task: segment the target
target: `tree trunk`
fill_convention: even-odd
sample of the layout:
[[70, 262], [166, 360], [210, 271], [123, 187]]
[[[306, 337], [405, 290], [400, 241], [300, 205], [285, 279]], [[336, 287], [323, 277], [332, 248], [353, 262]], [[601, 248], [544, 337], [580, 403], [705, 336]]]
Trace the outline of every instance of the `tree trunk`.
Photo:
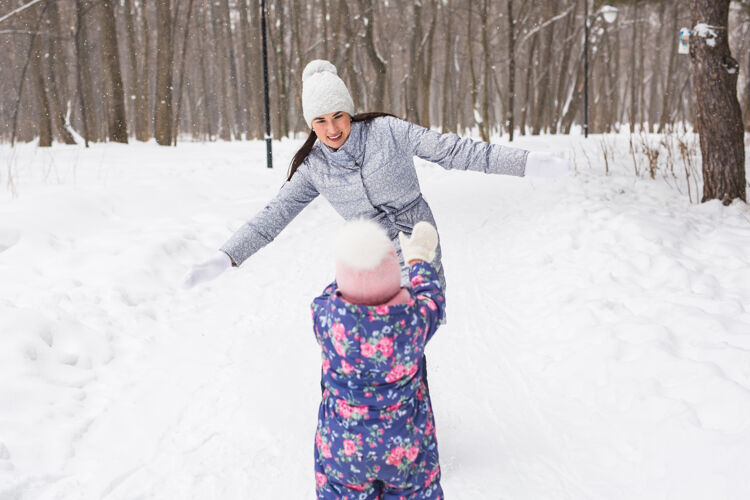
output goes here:
[[106, 67], [103, 72], [105, 77], [108, 112], [108, 131], [109, 139], [114, 142], [127, 143], [128, 139], [127, 123], [125, 110], [124, 89], [122, 79], [114, 13], [114, 0], [101, 0], [100, 17], [102, 25], [102, 58]]
[[700, 135], [704, 187], [702, 202], [716, 198], [726, 205], [736, 198], [746, 201], [746, 189], [744, 136], [741, 113], [737, 96], [738, 62], [730, 55], [727, 26], [730, 0], [690, 0], [693, 31], [689, 52], [693, 63], [693, 75], [695, 86], [698, 131]]
[[252, 73], [253, 110], [255, 110], [254, 131], [254, 136], [258, 138], [263, 138], [265, 134], [264, 101], [264, 85], [262, 75], [262, 60], [261, 56], [262, 52], [260, 32], [260, 4], [259, 0], [250, 0], [250, 22], [253, 23], [252, 19], [255, 19], [254, 24], [249, 26], [250, 42], [250, 54], [251, 68], [256, 68]]
[[[419, 60], [420, 46], [422, 39], [422, 28], [421, 24], [422, 2], [414, 2], [413, 7], [412, 16], [413, 30], [409, 39], [409, 71], [407, 79], [406, 96], [406, 120], [418, 123], [420, 118], [419, 113], [417, 96], [419, 89]], [[469, 15], [471, 15], [471, 7], [469, 7]], [[469, 0], [469, 5], [471, 5], [471, 0]]]
[[[42, 41], [40, 36], [36, 35], [31, 38], [32, 49], [30, 56], [31, 82], [31, 86], [33, 90], [33, 96], [35, 101], [34, 106], [36, 113], [36, 122], [40, 147], [50, 147], [52, 144], [52, 128], [48, 95], [46, 87], [46, 79], [44, 75], [42, 64], [44, 57], [42, 49]], [[34, 30], [38, 31], [39, 27], [39, 22]]]
[[141, 141], [147, 140], [147, 135], [141, 127], [145, 121], [140, 118], [139, 114], [146, 111], [143, 108], [143, 97], [140, 91], [140, 81], [142, 76], [139, 71], [137, 59], [138, 46], [137, 39], [136, 13], [134, 0], [127, 0], [124, 6], [125, 20], [126, 25], [128, 62], [130, 66], [130, 94], [134, 99], [134, 111], [131, 122], [135, 124], [135, 132], [136, 140]]
[[482, 138], [485, 142], [489, 142], [490, 130], [489, 97], [490, 93], [491, 79], [490, 73], [491, 69], [491, 65], [490, 56], [491, 52], [489, 44], [488, 22], [489, 0], [482, 0], [480, 13], [482, 21], [481, 26], [482, 60], [483, 64], [482, 82], [482, 101], [481, 108], [482, 126], [480, 126], [480, 131]]
[[[648, 118], [648, 125], [650, 132], [654, 132], [657, 120], [658, 98], [659, 80], [661, 73], [661, 58], [662, 50], [661, 37], [662, 33], [658, 29], [654, 34], [653, 46], [655, 46], [654, 53], [654, 57], [652, 61], [652, 68], [649, 95]], [[666, 25], [665, 12], [665, 3], [660, 1], [658, 9], [659, 25], [662, 26]]]
[[530, 108], [532, 107], [534, 99], [533, 98], [533, 91], [531, 87], [531, 83], [533, 76], [533, 60], [538, 42], [538, 33], [534, 33], [532, 37], [531, 45], [529, 49], [526, 71], [527, 70], [524, 93], [524, 103], [521, 110], [520, 125], [520, 133], [522, 136], [526, 134], [526, 124], [527, 114], [531, 112]]
[[139, 109], [137, 104], [137, 129], [141, 131], [141, 138], [138, 140], [147, 141], [151, 138], [153, 121], [152, 98], [150, 90], [151, 80], [150, 75], [152, 75], [151, 68], [151, 36], [148, 19], [147, 3], [154, 0], [140, 0], [140, 8], [143, 51], [140, 62], [140, 80], [139, 91], [141, 104]]
[[95, 133], [98, 125], [93, 107], [93, 86], [91, 74], [91, 69], [88, 21], [87, 16], [90, 9], [89, 3], [85, 0], [76, 0], [76, 28], [75, 41], [78, 91], [82, 118], [85, 144], [88, 148], [88, 141], [94, 141], [98, 138]]
[[579, 110], [580, 104], [583, 99], [584, 87], [583, 54], [583, 47], [581, 47], [579, 57], [574, 67], [575, 81], [571, 89], [571, 93], [568, 99], [567, 107], [562, 118], [562, 127], [564, 135], [570, 134], [571, 129]]
[[[342, 16], [342, 11], [346, 6], [346, 1], [340, 1], [338, 8], [333, 7], [333, 20], [332, 25], [333, 27], [332, 32], [333, 52], [331, 61], [337, 68], [341, 67], [342, 61], [341, 51], [339, 41], [341, 37], [342, 29], [342, 24], [341, 20]], [[335, 0], [331, 1], [335, 3]]]
[[171, 28], [171, 15], [170, 0], [156, 0], [157, 24], [157, 59], [156, 76], [155, 131], [155, 137], [158, 144], [166, 146], [171, 145], [172, 139], [171, 129], [172, 123], [172, 51]]
[[630, 70], [630, 111], [629, 115], [630, 123], [630, 134], [634, 133], [637, 120], [638, 87], [637, 66], [637, 61], [636, 52], [637, 48], [638, 4], [639, 0], [633, 0], [633, 18], [631, 34], [631, 42], [630, 55], [631, 59]]
[[250, 45], [248, 37], [248, 31], [251, 31], [250, 20], [247, 7], [247, 0], [239, 0], [240, 20], [239, 30], [242, 47], [243, 81], [241, 87], [241, 93], [239, 97], [241, 103], [240, 107], [245, 110], [245, 118], [246, 124], [245, 132], [247, 137], [258, 138], [263, 137], [255, 134], [252, 126], [252, 122], [255, 116], [255, 109], [253, 106], [253, 95], [254, 85], [251, 70], [250, 72], [251, 60], [251, 53], [254, 47]]
[[[532, 125], [532, 135], [539, 135], [545, 122], [544, 115], [548, 110], [549, 106], [548, 99], [550, 88], [552, 55], [552, 51], [554, 43], [554, 31], [555, 23], [552, 23], [547, 26], [543, 42], [543, 49], [541, 52], [541, 76], [536, 86], [539, 90], [539, 94]], [[545, 11], [545, 18], [550, 18], [558, 13], [559, 0], [553, 0], [545, 5], [549, 6]]]
[[[607, 54], [605, 61], [606, 74], [603, 76], [606, 81], [606, 88], [604, 97], [604, 101], [606, 105], [606, 113], [604, 120], [606, 127], [606, 132], [611, 133], [616, 126], [617, 116], [617, 94], [618, 90], [617, 85], [617, 67], [615, 62], [615, 70], [612, 69], [612, 60], [617, 58], [613, 56], [614, 51], [612, 47], [613, 44], [610, 36], [608, 36], [609, 29], [605, 26], [605, 30]], [[618, 29], [615, 25], [614, 30]]]
[[451, 0], [447, 0], [447, 4], [443, 5], [444, 19], [445, 47], [443, 87], [441, 111], [441, 121], [442, 133], [452, 132], [456, 131], [454, 121], [449, 118], [456, 115], [452, 111], [453, 104], [450, 98], [453, 94], [452, 76], [453, 54], [453, 23], [450, 15], [452, 4]]
[[69, 108], [67, 77], [68, 71], [62, 39], [63, 33], [61, 29], [60, 14], [57, 2], [50, 2], [47, 18], [52, 36], [49, 39], [49, 57], [47, 57], [48, 65], [49, 88], [51, 95], [51, 112], [58, 135], [65, 144], [76, 144], [75, 140], [69, 130], [65, 111]]
[[[648, 118], [645, 102], [646, 92], [646, 81], [645, 77], [646, 71], [645, 36], [646, 28], [642, 26], [639, 30], [638, 35], [638, 46], [639, 50], [638, 59], [638, 73], [639, 95], [638, 118], [638, 123], [641, 130], [645, 130]], [[644, 16], [648, 16], [648, 12], [644, 12]], [[635, 22], [641, 22], [637, 17]]]
[[230, 75], [230, 91], [232, 107], [234, 110], [234, 123], [233, 132], [236, 139], [241, 139], [241, 132], [246, 128], [243, 118], [244, 114], [242, 108], [239, 104], [240, 100], [239, 98], [240, 92], [239, 87], [238, 74], [235, 55], [233, 34], [232, 29], [232, 23], [230, 17], [228, 0], [221, 0], [221, 16], [228, 53], [224, 53], [221, 57], [227, 58], [229, 63]]
[[185, 70], [185, 66], [187, 51], [189, 40], [190, 27], [192, 16], [193, 4], [193, 0], [189, 0], [188, 8], [183, 36], [182, 48], [180, 62], [179, 76], [180, 80], [177, 98], [177, 107], [173, 121], [173, 144], [177, 145], [177, 138], [179, 130], [179, 124], [181, 115], [183, 90], [184, 88], [186, 75]]
[[432, 15], [426, 38], [420, 49], [420, 56], [419, 60], [421, 88], [421, 109], [420, 114], [421, 120], [420, 124], [428, 129], [431, 125], [431, 112], [430, 107], [432, 72], [433, 66], [433, 42], [435, 30], [437, 22], [437, 2], [433, 0], [430, 2]]
[[509, 132], [509, 141], [512, 142], [514, 137], [514, 112], [515, 90], [515, 25], [515, 19], [513, 15], [513, 0], [507, 0], [508, 36], [508, 107], [507, 107], [505, 124]]
[[387, 65], [379, 53], [375, 44], [374, 35], [374, 11], [373, 0], [359, 0], [360, 9], [364, 20], [365, 26], [364, 41], [367, 54], [374, 70], [376, 76], [373, 94], [372, 109], [378, 111], [383, 111], [384, 107], [385, 91], [387, 79]]
[[321, 15], [323, 35], [323, 59], [329, 60], [330, 54], [329, 49], [328, 30], [328, 13], [327, 0], [321, 0]]
[[[285, 31], [287, 18], [285, 16], [284, 8], [285, 0], [276, 0], [274, 7], [275, 13], [274, 15], [275, 21], [268, 24], [269, 32], [269, 40], [272, 44], [272, 52], [274, 55], [273, 69], [275, 74], [276, 94], [276, 106], [275, 137], [279, 139], [288, 135], [289, 127], [289, 86], [286, 73], [288, 65], [285, 47], [286, 40]], [[347, 58], [350, 62], [352, 58]], [[353, 70], [351, 73], [353, 78]]]
[[209, 82], [208, 69], [206, 63], [206, 51], [208, 46], [205, 40], [205, 34], [207, 30], [206, 23], [206, 16], [207, 8], [205, 5], [201, 10], [201, 16], [197, 30], [198, 36], [200, 71], [202, 90], [201, 97], [204, 111], [203, 114], [205, 127], [203, 129], [207, 135], [210, 142], [214, 139], [214, 134], [213, 125], [214, 121], [212, 112], [215, 108], [211, 106], [211, 96], [216, 94], [209, 90], [208, 80]]
[[[300, 0], [293, 0], [292, 20], [293, 26], [292, 34], [294, 42], [294, 52], [297, 58], [296, 64], [298, 77], [300, 77], [301, 73], [305, 66], [304, 53], [302, 47], [302, 39], [306, 37], [300, 24], [300, 18], [303, 14], [300, 4]], [[293, 86], [295, 94], [294, 98], [297, 109], [302, 110], [302, 86], [298, 84]], [[294, 119], [293, 131], [305, 130], [307, 126], [301, 113], [298, 113]]]
[[555, 94], [556, 101], [553, 114], [551, 116], [549, 125], [552, 133], [556, 133], [560, 130], [563, 108], [565, 101], [566, 87], [569, 87], [571, 78], [569, 69], [570, 57], [574, 50], [574, 44], [576, 37], [572, 36], [575, 26], [575, 16], [573, 11], [566, 16], [564, 35], [562, 38], [563, 44], [560, 49], [562, 56], [559, 68], [557, 87]]
[[471, 86], [470, 90], [471, 100], [471, 107], [475, 124], [477, 125], [481, 138], [487, 143], [489, 139], [486, 130], [486, 124], [482, 123], [478, 108], [479, 90], [479, 84], [477, 80], [476, 73], [474, 66], [473, 34], [472, 25], [472, 19], [473, 15], [472, 10], [472, 0], [468, 0], [467, 19], [467, 54], [469, 65], [469, 72], [471, 79]]
[[672, 21], [668, 36], [668, 40], [672, 41], [669, 59], [667, 68], [667, 72], [664, 79], [664, 90], [661, 97], [662, 101], [658, 133], [663, 133], [667, 124], [671, 122], [670, 117], [671, 113], [670, 102], [672, 98], [674, 82], [674, 71], [675, 61], [677, 54], [677, 48], [678, 44], [673, 41], [674, 36], [677, 32], [678, 20], [678, 14], [679, 0], [673, 0], [673, 5], [671, 17]]
[[219, 65], [220, 79], [216, 84], [219, 89], [217, 97], [220, 101], [219, 112], [219, 135], [222, 140], [231, 141], [233, 127], [229, 93], [227, 89], [228, 81], [229, 77], [227, 73], [227, 62], [223, 45], [221, 23], [217, 7], [215, 2], [210, 2], [210, 11], [212, 30], [214, 41], [214, 64]]

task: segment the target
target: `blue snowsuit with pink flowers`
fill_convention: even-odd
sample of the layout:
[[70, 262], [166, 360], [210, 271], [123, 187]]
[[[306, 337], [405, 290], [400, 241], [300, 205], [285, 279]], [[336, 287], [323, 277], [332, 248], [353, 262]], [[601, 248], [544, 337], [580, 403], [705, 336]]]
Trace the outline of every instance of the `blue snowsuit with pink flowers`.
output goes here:
[[315, 336], [322, 349], [322, 375], [323, 397], [320, 405], [315, 443], [315, 466], [318, 498], [346, 500], [373, 499], [443, 499], [433, 414], [422, 361], [425, 346], [440, 325], [446, 303], [437, 271], [429, 263], [420, 262], [410, 267], [410, 297], [406, 303], [387, 306], [364, 306], [348, 303], [336, 291], [336, 282], [331, 283], [312, 303]]

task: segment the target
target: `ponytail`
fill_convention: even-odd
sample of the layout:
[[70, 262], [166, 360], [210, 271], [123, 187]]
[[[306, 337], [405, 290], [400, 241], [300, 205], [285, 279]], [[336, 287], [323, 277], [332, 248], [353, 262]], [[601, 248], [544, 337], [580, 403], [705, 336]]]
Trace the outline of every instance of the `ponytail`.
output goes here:
[[[316, 134], [312, 129], [307, 139], [301, 148], [295, 154], [291, 162], [288, 172], [287, 182], [291, 180], [298, 168], [305, 160], [311, 151], [313, 146], [317, 139]], [[383, 112], [368, 112], [354, 115], [351, 119], [352, 122], [368, 121], [375, 118], [385, 116], [396, 117], [395, 115]]]

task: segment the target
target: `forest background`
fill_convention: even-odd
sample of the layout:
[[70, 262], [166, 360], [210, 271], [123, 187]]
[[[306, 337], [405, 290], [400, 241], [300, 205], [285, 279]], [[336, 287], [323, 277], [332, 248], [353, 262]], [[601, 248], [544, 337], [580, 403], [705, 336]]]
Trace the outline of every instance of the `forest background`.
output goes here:
[[[492, 134], [566, 134], [583, 123], [584, 91], [584, 0], [503, 1], [475, 0], [270, 0], [266, 3], [272, 136], [276, 139], [307, 131], [301, 112], [301, 68], [314, 58], [331, 59], [350, 88], [359, 111], [387, 111], [420, 124], [458, 133], [474, 130], [485, 140]], [[174, 143], [179, 136], [201, 141], [263, 138], [265, 131], [261, 47], [260, 0], [0, 0], [0, 141], [74, 142], [80, 135], [92, 141], [156, 140], [162, 144]], [[684, 131], [696, 121], [690, 57], [677, 53], [679, 29], [692, 25], [688, 0], [622, 0], [609, 3], [619, 8], [617, 18], [609, 25], [600, 13], [603, 2], [589, 4], [589, 129], [593, 134], [624, 130], [663, 132], [678, 124]], [[731, 51], [740, 64], [738, 91], [745, 130], [750, 129], [750, 1], [731, 3], [728, 31]]]

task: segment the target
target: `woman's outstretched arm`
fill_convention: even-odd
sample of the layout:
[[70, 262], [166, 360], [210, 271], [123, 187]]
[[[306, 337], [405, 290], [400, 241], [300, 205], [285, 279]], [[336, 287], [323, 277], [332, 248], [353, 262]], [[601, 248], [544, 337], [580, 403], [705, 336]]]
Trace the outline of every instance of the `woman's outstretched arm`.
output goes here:
[[311, 202], [317, 197], [319, 193], [307, 175], [305, 164], [302, 164], [291, 180], [287, 182], [265, 208], [260, 211], [250, 220], [244, 224], [221, 246], [220, 250], [230, 256], [235, 266], [241, 265], [245, 260], [270, 242]]
[[386, 118], [393, 134], [401, 144], [414, 155], [428, 161], [434, 162], [447, 169], [470, 170], [493, 174], [500, 174], [518, 176], [561, 177], [568, 175], [570, 167], [567, 161], [545, 153], [531, 152], [523, 149], [464, 138], [452, 133], [444, 134], [395, 118]]
[[318, 191], [309, 180], [304, 169], [300, 168], [290, 181], [285, 184], [273, 200], [249, 221], [239, 228], [215, 254], [205, 261], [192, 267], [183, 278], [182, 287], [190, 288], [200, 283], [215, 279], [230, 267], [239, 265], [258, 250], [270, 242], [318, 195]]

